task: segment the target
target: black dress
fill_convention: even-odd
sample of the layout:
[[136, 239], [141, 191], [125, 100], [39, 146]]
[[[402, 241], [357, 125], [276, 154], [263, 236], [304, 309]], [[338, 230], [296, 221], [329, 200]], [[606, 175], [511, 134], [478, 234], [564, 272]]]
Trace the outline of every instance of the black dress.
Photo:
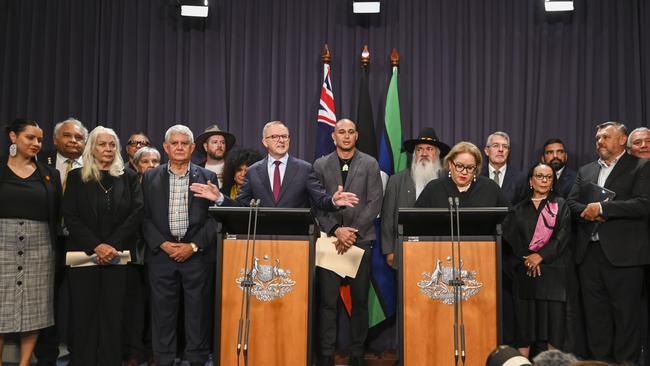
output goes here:
[[516, 322], [515, 339], [516, 345], [520, 347], [527, 346], [535, 342], [546, 342], [556, 347], [563, 348], [566, 328], [566, 312], [568, 276], [572, 259], [569, 244], [571, 236], [571, 225], [570, 210], [564, 199], [554, 198], [558, 204], [558, 213], [554, 230], [549, 242], [537, 252], [543, 259], [541, 266], [541, 277], [529, 277], [526, 273], [526, 269], [523, 257], [535, 253], [527, 248], [534, 233], [539, 214], [546, 204], [546, 200], [542, 201], [536, 210], [531, 200], [527, 199], [517, 204], [503, 223], [504, 239], [511, 246], [515, 263], [514, 299]]

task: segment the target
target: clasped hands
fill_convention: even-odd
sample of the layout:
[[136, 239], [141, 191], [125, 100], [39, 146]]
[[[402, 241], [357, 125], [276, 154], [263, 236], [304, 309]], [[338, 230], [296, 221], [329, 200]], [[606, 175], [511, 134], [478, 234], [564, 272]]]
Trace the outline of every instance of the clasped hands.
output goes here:
[[95, 247], [94, 249], [97, 259], [97, 264], [102, 265], [110, 264], [113, 259], [119, 254], [115, 248], [109, 244], [105, 243], [101, 243]]
[[334, 243], [338, 254], [343, 254], [353, 245], [354, 245], [357, 239], [357, 234], [358, 230], [350, 227], [340, 227], [335, 230], [335, 235], [338, 240]]
[[543, 260], [542, 256], [538, 253], [534, 253], [527, 256], [523, 256], [525, 266], [526, 266], [527, 275], [531, 277], [536, 277], [541, 276], [541, 269], [540, 265]]
[[177, 243], [168, 241], [164, 241], [160, 246], [160, 250], [161, 249], [173, 260], [177, 262], [183, 262], [190, 258], [194, 253], [191, 243]]

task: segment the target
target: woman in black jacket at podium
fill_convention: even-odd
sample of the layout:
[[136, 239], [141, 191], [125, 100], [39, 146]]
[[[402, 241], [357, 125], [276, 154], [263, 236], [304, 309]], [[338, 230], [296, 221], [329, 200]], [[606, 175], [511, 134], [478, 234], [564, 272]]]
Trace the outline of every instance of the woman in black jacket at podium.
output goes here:
[[449, 197], [459, 197], [459, 207], [508, 207], [509, 203], [496, 183], [490, 179], [479, 175], [482, 164], [482, 155], [480, 150], [473, 144], [469, 142], [460, 142], [453, 147], [444, 159], [443, 163], [449, 172], [448, 177], [435, 179], [426, 186], [415, 203], [415, 207], [444, 208], [449, 208]]
[[530, 187], [530, 197], [518, 203], [503, 222], [504, 240], [511, 246], [515, 262], [514, 301], [516, 322], [515, 342], [521, 354], [528, 357], [530, 344], [538, 342], [547, 343], [549, 348], [558, 348], [564, 345], [567, 293], [568, 271], [572, 261], [568, 243], [570, 239], [571, 227], [570, 210], [563, 198], [556, 196], [553, 188], [556, 176], [551, 166], [540, 162], [529, 171], [528, 180]]

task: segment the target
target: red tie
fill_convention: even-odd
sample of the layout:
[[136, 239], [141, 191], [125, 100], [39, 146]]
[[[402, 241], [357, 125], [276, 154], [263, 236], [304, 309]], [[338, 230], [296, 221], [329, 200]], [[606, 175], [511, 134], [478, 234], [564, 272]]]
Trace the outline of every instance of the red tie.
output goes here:
[[275, 201], [277, 202], [279, 197], [280, 191], [281, 186], [280, 171], [279, 167], [281, 163], [281, 161], [277, 160], [275, 162], [274, 160], [275, 167], [273, 181], [273, 193]]

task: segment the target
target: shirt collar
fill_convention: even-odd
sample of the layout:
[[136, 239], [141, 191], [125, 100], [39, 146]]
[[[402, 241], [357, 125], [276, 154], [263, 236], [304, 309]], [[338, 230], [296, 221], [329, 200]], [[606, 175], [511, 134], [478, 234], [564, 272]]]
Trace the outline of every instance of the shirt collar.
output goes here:
[[620, 159], [626, 152], [625, 150], [613, 160], [610, 165], [607, 165], [603, 159], [601, 158], [598, 159], [598, 163], [601, 167], [602, 168], [611, 168], [615, 166], [616, 164]]
[[56, 160], [56, 161], [64, 163], [68, 161], [68, 160], [72, 160], [73, 162], [73, 164], [82, 165], [82, 156], [80, 156], [76, 159], [70, 159], [64, 156], [57, 151]]
[[186, 170], [182, 175], [178, 175], [173, 172], [170, 168], [171, 165], [168, 162], [167, 166], [167, 170], [169, 174], [174, 176], [181, 177], [185, 177], [189, 175], [190, 167], [191, 163], [188, 163]]
[[274, 166], [274, 162], [277, 160], [278, 160], [283, 164], [286, 166], [288, 162], [288, 158], [289, 156], [290, 155], [286, 154], [284, 156], [279, 159], [276, 159], [268, 155], [268, 160], [267, 165], [270, 167]]
[[[504, 177], [507, 168], [507, 164], [506, 162], [499, 170], [500, 176], [501, 178]], [[491, 178], [494, 174], [494, 173], [496, 170], [492, 165], [488, 163], [488, 168]]]

